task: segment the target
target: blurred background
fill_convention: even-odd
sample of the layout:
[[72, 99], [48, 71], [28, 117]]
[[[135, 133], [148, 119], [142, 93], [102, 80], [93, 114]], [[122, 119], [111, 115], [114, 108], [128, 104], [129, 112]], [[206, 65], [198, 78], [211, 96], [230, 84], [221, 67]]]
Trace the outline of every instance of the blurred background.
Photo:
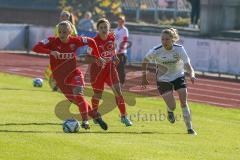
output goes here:
[[179, 31], [181, 38], [178, 43], [184, 45], [191, 59], [194, 68], [202, 74], [213, 73], [218, 76], [227, 75], [238, 80], [240, 73], [240, 21], [239, 17], [240, 13], [240, 0], [144, 0], [66, 0], [0, 0], [0, 37], [1, 35], [0, 47], [1, 53], [10, 51], [15, 52], [31, 54], [31, 48], [37, 42], [49, 36], [54, 34], [54, 28], [59, 21], [59, 16], [62, 11], [66, 10], [73, 14], [74, 19], [74, 23], [79, 35], [94, 36], [96, 32], [94, 29], [90, 30], [81, 29], [80, 22], [88, 15], [94, 24], [99, 18], [104, 17], [108, 18], [112, 25], [113, 29], [117, 27], [117, 17], [123, 14], [126, 18], [126, 26], [129, 31], [129, 39], [130, 45], [127, 52], [128, 61], [128, 65], [136, 65], [140, 63], [149, 49], [160, 43], [160, 34], [163, 29], [170, 27], [174, 27]]

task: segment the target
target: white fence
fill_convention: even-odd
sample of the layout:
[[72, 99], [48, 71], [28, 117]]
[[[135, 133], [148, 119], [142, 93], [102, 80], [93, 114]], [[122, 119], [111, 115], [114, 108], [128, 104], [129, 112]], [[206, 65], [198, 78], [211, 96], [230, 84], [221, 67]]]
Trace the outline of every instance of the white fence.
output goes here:
[[0, 50], [25, 50], [26, 46], [26, 40], [25, 42], [26, 36], [26, 29], [27, 25], [16, 25], [4, 24], [0, 24], [0, 38], [1, 36], [0, 45]]
[[53, 30], [53, 28], [51, 27], [45, 27], [31, 26], [29, 29], [29, 47], [30, 49], [33, 48], [34, 45], [38, 42], [50, 36], [53, 36], [54, 35]]
[[[204, 39], [193, 37], [187, 37], [181, 36], [181, 39], [178, 44], [182, 44], [185, 48], [191, 60], [191, 62], [195, 70], [202, 71], [219, 73], [223, 73], [236, 75], [240, 75], [240, 42], [238, 41], [222, 40]], [[131, 34], [130, 39], [132, 42], [132, 46], [130, 49], [130, 56], [131, 61], [135, 61], [138, 62], [142, 60], [144, 56], [150, 48], [159, 44], [160, 42], [160, 36], [158, 35], [154, 36], [137, 34]]]
[[[220, 73], [225, 73], [235, 75], [240, 75], [240, 41], [221, 40], [209, 39], [205, 39], [193, 37], [188, 37], [182, 36], [179, 43], [183, 44], [191, 60], [192, 64], [197, 71], [202, 71]], [[31, 50], [34, 44], [43, 39], [49, 36], [53, 35], [53, 28], [39, 27], [35, 26], [21, 25], [12, 25], [0, 24], [0, 35], [1, 39], [0, 44], [0, 50], [22, 50], [26, 51]], [[141, 63], [145, 55], [149, 49], [156, 45], [160, 44], [160, 35], [146, 35], [146, 33], [140, 33], [136, 34], [130, 34], [129, 40], [133, 43], [130, 49], [129, 47], [128, 57], [131, 63]]]

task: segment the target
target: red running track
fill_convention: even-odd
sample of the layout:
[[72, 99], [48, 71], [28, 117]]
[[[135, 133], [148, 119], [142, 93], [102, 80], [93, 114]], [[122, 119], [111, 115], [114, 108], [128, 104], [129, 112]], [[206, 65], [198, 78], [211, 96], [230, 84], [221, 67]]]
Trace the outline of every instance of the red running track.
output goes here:
[[[204, 103], [218, 106], [222, 107], [233, 108], [240, 108], [240, 85], [239, 81], [216, 79], [218, 78], [212, 79], [205, 77], [199, 77], [195, 84], [193, 86], [188, 80], [189, 101]], [[31, 55], [16, 54], [8, 53], [0, 53], [0, 72], [2, 72], [14, 74], [31, 77], [43, 77], [43, 73], [47, 66], [49, 62], [48, 57], [43, 57]], [[159, 95], [156, 89], [155, 81], [155, 77], [154, 73], [148, 73], [150, 84], [146, 90], [143, 90], [140, 86], [141, 76], [141, 72], [139, 69], [131, 67], [127, 67], [127, 78], [126, 83], [123, 90], [138, 93], [150, 96], [157, 96]], [[87, 72], [87, 65], [82, 65], [81, 68], [84, 72]], [[88, 81], [88, 78], [85, 79]]]

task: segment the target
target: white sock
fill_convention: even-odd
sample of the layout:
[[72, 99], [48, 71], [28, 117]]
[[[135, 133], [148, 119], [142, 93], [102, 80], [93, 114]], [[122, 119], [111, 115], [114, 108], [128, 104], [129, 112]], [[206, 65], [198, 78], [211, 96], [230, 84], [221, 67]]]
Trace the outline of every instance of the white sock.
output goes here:
[[188, 106], [187, 106], [183, 108], [182, 107], [182, 111], [185, 124], [187, 128], [188, 129], [192, 129], [192, 122], [191, 117], [190, 110]]

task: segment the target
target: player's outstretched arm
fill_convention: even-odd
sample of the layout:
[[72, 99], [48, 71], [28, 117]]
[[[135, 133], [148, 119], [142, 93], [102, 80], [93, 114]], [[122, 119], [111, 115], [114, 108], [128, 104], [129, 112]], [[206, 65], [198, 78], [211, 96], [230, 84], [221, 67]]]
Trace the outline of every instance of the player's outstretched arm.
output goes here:
[[191, 64], [190, 63], [186, 63], [184, 66], [184, 67], [188, 73], [189, 73], [191, 82], [194, 84], [194, 83], [196, 79], [194, 70]]
[[46, 40], [43, 40], [39, 42], [33, 47], [32, 51], [33, 51], [40, 54], [50, 54], [52, 50], [49, 48], [50, 44], [50, 43], [49, 39], [44, 39]]
[[114, 55], [112, 58], [113, 63], [116, 65], [118, 65], [120, 61], [118, 57], [116, 56], [118, 55]]
[[105, 60], [103, 58], [99, 57], [98, 58], [92, 55], [87, 54], [85, 58], [85, 63], [89, 64], [96, 63], [100, 66], [104, 65], [105, 64]]
[[142, 64], [142, 84], [141, 84], [143, 88], [146, 88], [146, 85], [150, 84], [149, 83], [147, 79], [147, 68], [149, 61], [147, 58], [145, 58]]
[[94, 40], [90, 38], [87, 39], [88, 43], [88, 46], [86, 58], [85, 57], [86, 61], [84, 61], [88, 64], [96, 63], [100, 66], [103, 66], [106, 62], [100, 55], [96, 44]]

